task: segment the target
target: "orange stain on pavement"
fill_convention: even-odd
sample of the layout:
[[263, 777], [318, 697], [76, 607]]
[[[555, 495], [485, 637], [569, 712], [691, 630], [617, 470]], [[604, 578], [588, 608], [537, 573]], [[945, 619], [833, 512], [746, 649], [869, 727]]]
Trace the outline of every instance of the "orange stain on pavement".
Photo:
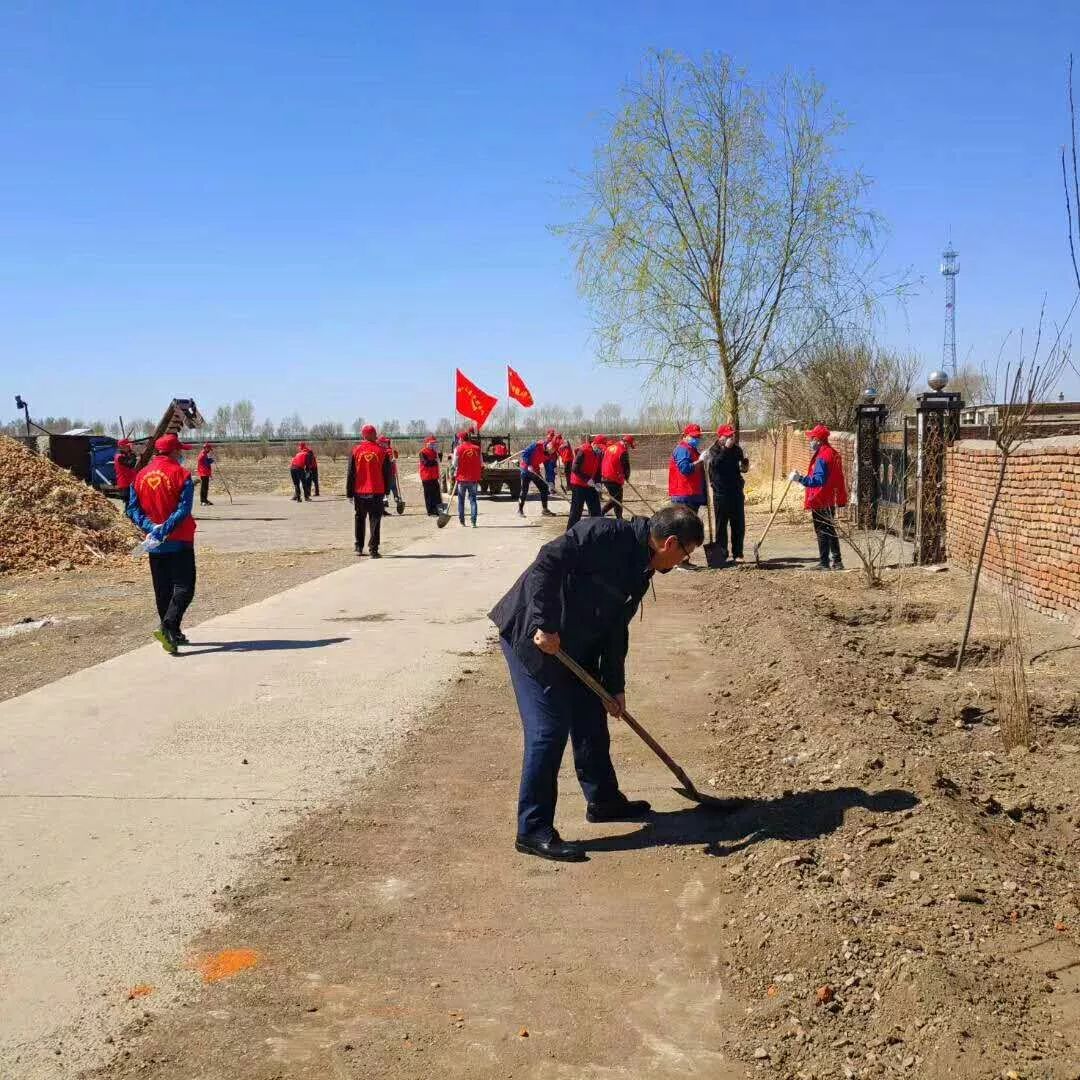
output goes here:
[[154, 990], [154, 986], [147, 984], [138, 984], [129, 990], [127, 996], [127, 1000], [133, 1000], [150, 995]]
[[228, 949], [195, 958], [191, 964], [201, 975], [204, 982], [211, 983], [235, 976], [243, 971], [257, 966], [262, 960], [261, 954], [256, 950], [248, 948]]

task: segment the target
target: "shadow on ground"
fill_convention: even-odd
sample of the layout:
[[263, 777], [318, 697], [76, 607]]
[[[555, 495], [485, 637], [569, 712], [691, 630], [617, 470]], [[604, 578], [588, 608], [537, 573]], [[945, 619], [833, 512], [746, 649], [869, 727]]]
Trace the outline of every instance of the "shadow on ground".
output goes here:
[[700, 805], [676, 811], [653, 814], [643, 828], [632, 833], [580, 841], [580, 846], [590, 852], [628, 851], [667, 846], [702, 845], [707, 854], [718, 856], [732, 855], [762, 841], [773, 839], [790, 842], [815, 839], [834, 832], [842, 826], [846, 812], [858, 807], [877, 813], [898, 813], [912, 808], [920, 802], [914, 793], [899, 788], [871, 793], [862, 788], [844, 787], [793, 793], [774, 799], [733, 800], [725, 811]]
[[334, 637], [321, 639], [273, 639], [211, 643], [190, 642], [185, 648], [198, 650], [197, 655], [203, 655], [215, 652], [244, 652], [300, 650], [323, 647], [348, 641], [349, 637]]

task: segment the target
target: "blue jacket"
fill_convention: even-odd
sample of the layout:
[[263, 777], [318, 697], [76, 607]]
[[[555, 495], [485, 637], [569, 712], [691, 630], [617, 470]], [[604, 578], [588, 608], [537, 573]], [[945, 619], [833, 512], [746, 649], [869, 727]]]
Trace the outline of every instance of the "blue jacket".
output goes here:
[[[145, 515], [139, 502], [135, 485], [131, 485], [126, 510], [126, 514], [133, 523], [147, 535], [153, 533], [157, 536], [168, 536], [179, 524], [183, 519], [192, 513], [194, 494], [194, 483], [190, 475], [182, 489], [177, 507], [163, 525], [158, 526]], [[167, 554], [193, 547], [192, 541], [163, 541], [153, 554]]]

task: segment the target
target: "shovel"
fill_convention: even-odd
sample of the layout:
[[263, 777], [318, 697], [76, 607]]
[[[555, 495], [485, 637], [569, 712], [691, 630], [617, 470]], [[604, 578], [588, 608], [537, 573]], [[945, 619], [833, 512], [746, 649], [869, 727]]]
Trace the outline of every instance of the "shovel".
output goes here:
[[769, 531], [785, 500], [787, 494], [793, 482], [790, 477], [788, 482], [777, 505], [759, 539], [754, 545], [753, 550], [755, 565], [760, 565], [759, 554], [759, 550], [765, 539]]
[[[672, 789], [690, 801], [729, 812], [734, 806], [733, 802], [699, 792], [685, 772], [639, 722], [623, 709], [620, 716], [677, 778], [683, 786]], [[561, 649], [554, 656], [588, 688], [598, 696], [607, 709], [618, 711], [618, 706], [614, 699], [594, 677]]]
[[713, 514], [710, 479], [706, 472], [704, 479], [706, 498], [706, 507], [709, 541], [704, 546], [704, 551], [707, 567], [711, 569], [722, 569], [726, 563], [725, 554], [720, 546], [715, 542], [713, 522]]

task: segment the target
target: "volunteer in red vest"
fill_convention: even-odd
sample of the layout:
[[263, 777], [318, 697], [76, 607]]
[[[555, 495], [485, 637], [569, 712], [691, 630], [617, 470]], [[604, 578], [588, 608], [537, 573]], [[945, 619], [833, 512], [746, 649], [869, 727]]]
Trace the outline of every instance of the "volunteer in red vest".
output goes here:
[[699, 451], [701, 428], [696, 424], [689, 424], [684, 428], [683, 437], [674, 449], [669, 464], [668, 494], [672, 503], [690, 506], [696, 512], [706, 504], [705, 482], [708, 453], [701, 455]]
[[209, 488], [212, 475], [212, 468], [215, 461], [212, 443], [206, 442], [197, 458], [197, 467], [196, 471], [200, 482], [200, 505], [213, 505], [209, 498]]
[[477, 494], [483, 466], [483, 462], [478, 437], [472, 433], [463, 433], [453, 454], [453, 468], [457, 492], [458, 514], [460, 525], [465, 526], [465, 501], [467, 496], [470, 503], [471, 524], [473, 528], [477, 528], [478, 507]]
[[591, 440], [587, 440], [578, 448], [573, 461], [570, 480], [571, 490], [570, 506], [567, 529], [571, 528], [579, 522], [584, 508], [588, 508], [590, 517], [602, 517], [599, 487], [601, 478], [602, 460], [608, 440], [602, 435], [594, 435]]
[[546, 434], [545, 445], [545, 479], [550, 491], [553, 491], [556, 479], [558, 436], [554, 429], [549, 429]]
[[435, 435], [428, 435], [419, 453], [419, 465], [418, 472], [424, 497], [427, 516], [438, 516], [442, 511], [440, 484], [440, 454]]
[[130, 495], [130, 487], [137, 473], [137, 457], [134, 451], [132, 441], [125, 437], [117, 441], [117, 451], [114, 457], [115, 485], [118, 489], [126, 507]]
[[153, 634], [168, 654], [176, 655], [179, 645], [188, 644], [181, 625], [184, 615], [194, 596], [196, 581], [194, 542], [196, 523], [192, 515], [194, 485], [190, 472], [180, 464], [180, 452], [187, 448], [174, 433], [155, 440], [156, 455], [145, 468], [139, 471], [132, 484], [127, 509], [127, 516], [158, 545], [148, 555], [160, 626]]
[[631, 468], [628, 450], [636, 445], [633, 435], [626, 434], [617, 440], [612, 440], [604, 450], [601, 469], [601, 479], [605, 490], [611, 499], [602, 506], [602, 514], [607, 514], [609, 510], [613, 510], [616, 517], [621, 519], [623, 515], [624, 487], [631, 474]]
[[807, 433], [812, 453], [806, 476], [794, 470], [789, 478], [805, 487], [804, 508], [810, 510], [819, 550], [818, 570], [843, 570], [839, 539], [836, 529], [836, 508], [847, 506], [847, 489], [840, 455], [829, 443], [830, 431], [824, 424], [818, 424]]
[[505, 440], [500, 437], [494, 437], [489, 444], [489, 452], [493, 458], [500, 462], [509, 457], [510, 452]]
[[319, 470], [317, 457], [313, 449], [309, 449], [309, 465], [307, 471], [312, 495], [317, 497], [320, 496], [319, 483]]
[[[399, 456], [397, 449], [393, 447], [391, 439], [386, 435], [378, 437], [377, 441], [387, 454], [390, 461], [390, 479], [388, 487], [388, 493], [393, 495], [399, 515], [404, 512], [405, 504], [400, 492], [397, 462]], [[384, 499], [384, 510], [387, 509]]]
[[562, 463], [564, 472], [564, 487], [569, 493], [572, 467], [574, 456], [574, 451], [568, 439], [564, 438], [561, 434], [557, 434], [558, 443], [556, 452], [560, 462]]
[[301, 490], [303, 493], [303, 501], [310, 501], [311, 487], [311, 462], [313, 458], [313, 454], [305, 442], [300, 442], [296, 453], [290, 461], [290, 474], [294, 489], [293, 501], [301, 502]]
[[521, 482], [518, 514], [525, 517], [524, 508], [530, 484], [535, 485], [540, 497], [543, 516], [555, 516], [548, 506], [549, 489], [542, 473], [547, 460], [547, 455], [544, 442], [534, 440], [520, 454], [520, 476]]
[[367, 424], [362, 430], [362, 441], [351, 451], [346, 478], [346, 497], [353, 502], [355, 546], [356, 555], [362, 557], [367, 527], [370, 522], [370, 556], [380, 558], [381, 522], [384, 510], [384, 499], [391, 486], [393, 460], [386, 449], [378, 443], [376, 428]]

